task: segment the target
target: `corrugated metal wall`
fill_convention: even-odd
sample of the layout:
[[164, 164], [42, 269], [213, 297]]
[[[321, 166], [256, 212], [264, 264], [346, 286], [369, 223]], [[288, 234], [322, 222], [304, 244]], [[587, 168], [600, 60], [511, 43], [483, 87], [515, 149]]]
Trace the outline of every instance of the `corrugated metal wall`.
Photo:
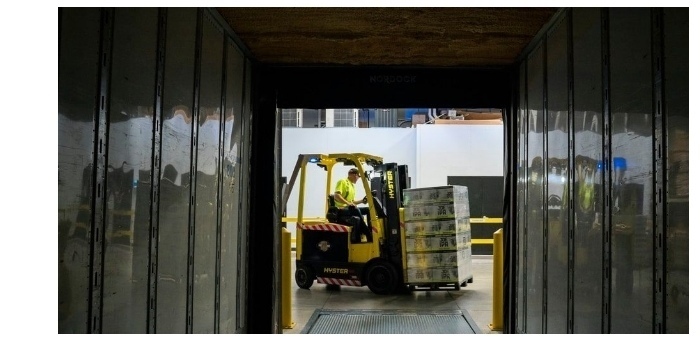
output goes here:
[[240, 209], [248, 200], [250, 109], [250, 61], [207, 10], [188, 8], [157, 9], [153, 8], [61, 8], [59, 14], [59, 187], [59, 244], [58, 333], [245, 333], [246, 263], [247, 215]]
[[563, 12], [523, 59], [518, 74], [515, 132], [517, 194], [513, 252], [514, 283], [512, 293], [514, 300], [509, 332], [522, 333], [689, 333], [688, 188], [688, 34], [689, 9], [610, 8], [574, 8]]

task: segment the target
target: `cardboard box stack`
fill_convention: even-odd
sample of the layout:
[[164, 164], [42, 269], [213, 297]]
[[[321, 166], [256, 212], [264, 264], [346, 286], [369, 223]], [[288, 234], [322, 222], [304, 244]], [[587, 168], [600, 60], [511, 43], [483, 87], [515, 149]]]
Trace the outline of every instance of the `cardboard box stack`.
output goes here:
[[406, 257], [406, 274], [403, 279], [410, 284], [433, 284], [452, 283], [460, 284], [472, 277], [471, 262], [471, 229], [469, 219], [468, 189], [464, 186], [441, 186], [426, 188], [408, 189], [404, 190], [404, 218]]

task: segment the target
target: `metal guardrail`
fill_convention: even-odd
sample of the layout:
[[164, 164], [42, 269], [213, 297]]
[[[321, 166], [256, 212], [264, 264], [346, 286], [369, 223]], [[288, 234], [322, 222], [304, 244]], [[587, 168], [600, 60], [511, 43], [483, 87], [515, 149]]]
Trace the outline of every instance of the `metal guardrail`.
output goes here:
[[[470, 224], [499, 224], [503, 222], [502, 218], [495, 218], [483, 217], [481, 218], [470, 218]], [[479, 245], [494, 245], [494, 238], [488, 239], [478, 239], [472, 238], [471, 241], [472, 245], [478, 244]]]

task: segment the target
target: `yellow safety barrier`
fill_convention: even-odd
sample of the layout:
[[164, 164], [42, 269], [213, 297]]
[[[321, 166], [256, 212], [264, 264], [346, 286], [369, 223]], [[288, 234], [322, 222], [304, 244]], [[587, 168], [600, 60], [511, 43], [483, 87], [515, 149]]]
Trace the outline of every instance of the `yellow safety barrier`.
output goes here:
[[494, 243], [494, 240], [492, 239], [476, 239], [472, 238], [471, 241], [472, 244], [486, 245], [490, 245]]
[[503, 230], [499, 228], [493, 235], [494, 239], [493, 254], [493, 295], [492, 318], [492, 323], [488, 325], [490, 329], [494, 331], [503, 331], [503, 293], [502, 289], [503, 277], [502, 278], [503, 270], [503, 253], [502, 236]]
[[[502, 218], [496, 218], [482, 217], [480, 218], [470, 218], [470, 224], [487, 224], [502, 223]], [[490, 245], [494, 244], [494, 239], [476, 239], [472, 238], [470, 242], [474, 245]]]
[[284, 227], [282, 229], [282, 310], [282, 324], [283, 328], [288, 329], [294, 328], [295, 324], [292, 320], [292, 308], [291, 285], [291, 232]]
[[480, 218], [470, 218], [470, 223], [473, 224], [487, 224], [502, 223], [502, 218], [495, 218], [484, 217]]

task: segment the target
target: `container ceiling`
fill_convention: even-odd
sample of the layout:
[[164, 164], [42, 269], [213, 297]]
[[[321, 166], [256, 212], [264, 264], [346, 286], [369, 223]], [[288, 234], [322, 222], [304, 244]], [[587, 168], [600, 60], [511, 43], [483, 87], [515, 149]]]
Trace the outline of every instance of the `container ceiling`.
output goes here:
[[272, 64], [289, 65], [396, 65], [443, 67], [467, 66], [506, 66], [514, 63], [520, 54], [558, 10], [557, 8], [479, 8], [465, 7], [461, 8], [217, 8], [219, 13], [259, 62]]

